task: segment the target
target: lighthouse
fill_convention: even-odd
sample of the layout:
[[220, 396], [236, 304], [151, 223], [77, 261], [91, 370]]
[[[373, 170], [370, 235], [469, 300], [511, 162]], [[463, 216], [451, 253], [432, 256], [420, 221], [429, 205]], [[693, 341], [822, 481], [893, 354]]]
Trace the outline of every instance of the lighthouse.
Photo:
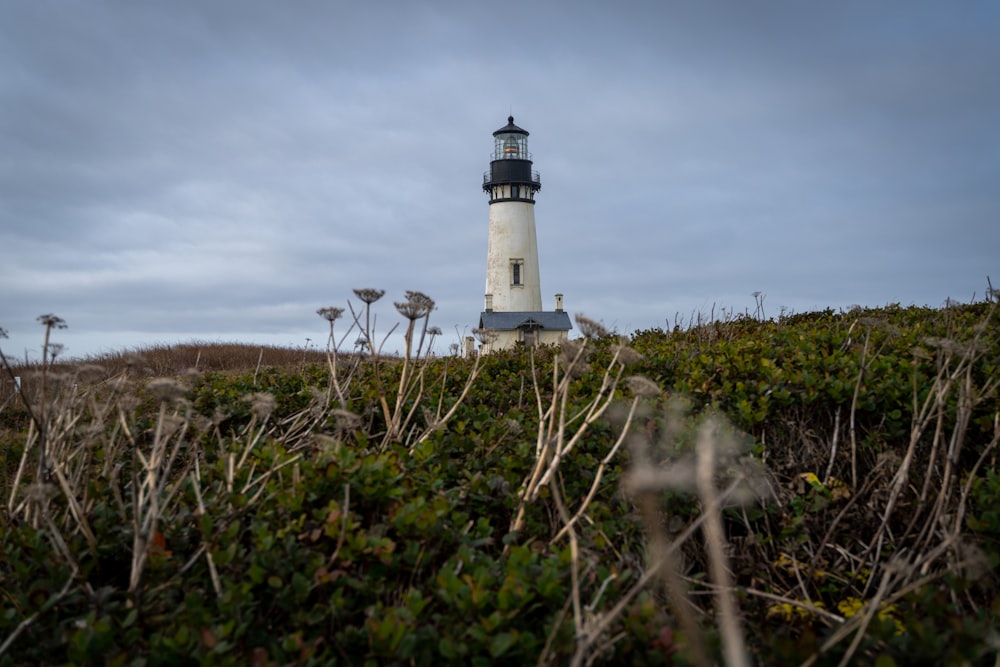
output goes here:
[[562, 294], [556, 294], [554, 311], [544, 311], [542, 307], [540, 274], [534, 210], [536, 195], [541, 188], [540, 176], [534, 169], [528, 146], [528, 132], [514, 124], [514, 118], [509, 115], [507, 125], [493, 132], [494, 146], [489, 170], [484, 174], [482, 187], [489, 197], [489, 223], [487, 253], [485, 307], [480, 316], [479, 329], [490, 332], [484, 339], [482, 351], [486, 353], [515, 346], [518, 342], [527, 345], [558, 343], [565, 340], [571, 327], [569, 318], [562, 308]]

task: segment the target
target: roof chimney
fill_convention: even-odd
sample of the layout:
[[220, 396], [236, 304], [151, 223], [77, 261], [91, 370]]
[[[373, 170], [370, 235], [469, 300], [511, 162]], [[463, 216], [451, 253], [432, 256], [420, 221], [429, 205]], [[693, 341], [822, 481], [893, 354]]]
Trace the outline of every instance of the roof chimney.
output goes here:
[[563, 294], [557, 293], [555, 296], [555, 312], [563, 312]]

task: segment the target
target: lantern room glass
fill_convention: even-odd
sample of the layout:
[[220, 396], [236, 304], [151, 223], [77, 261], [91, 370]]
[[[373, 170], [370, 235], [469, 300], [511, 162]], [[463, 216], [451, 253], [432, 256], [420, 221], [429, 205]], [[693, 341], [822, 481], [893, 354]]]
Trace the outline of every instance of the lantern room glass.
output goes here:
[[495, 151], [494, 160], [507, 159], [530, 159], [527, 149], [527, 136], [519, 133], [502, 133], [495, 136]]

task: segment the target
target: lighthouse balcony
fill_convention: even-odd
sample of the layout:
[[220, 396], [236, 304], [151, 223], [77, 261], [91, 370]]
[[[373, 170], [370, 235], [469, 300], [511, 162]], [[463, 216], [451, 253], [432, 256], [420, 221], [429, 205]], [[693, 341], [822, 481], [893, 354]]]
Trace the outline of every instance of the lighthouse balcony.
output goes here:
[[499, 168], [494, 164], [491, 169], [483, 174], [483, 187], [484, 191], [489, 191], [494, 185], [509, 184], [519, 184], [528, 185], [535, 191], [540, 190], [541, 186], [540, 175], [538, 171], [533, 171], [529, 169], [521, 169], [511, 170]]

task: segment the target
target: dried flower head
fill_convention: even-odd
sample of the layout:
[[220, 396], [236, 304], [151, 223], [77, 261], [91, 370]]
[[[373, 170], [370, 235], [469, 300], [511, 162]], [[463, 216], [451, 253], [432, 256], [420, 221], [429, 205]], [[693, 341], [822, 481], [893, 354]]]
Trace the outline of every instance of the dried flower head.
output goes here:
[[203, 415], [196, 415], [192, 421], [192, 424], [196, 432], [204, 434], [210, 433], [211, 430], [214, 426], [213, 420]]
[[53, 314], [45, 314], [38, 317], [37, 321], [47, 327], [57, 329], [66, 329], [68, 325], [66, 323], [63, 319]]
[[399, 313], [411, 321], [422, 318], [429, 314], [434, 307], [435, 303], [431, 298], [420, 292], [410, 291], [406, 291], [405, 295], [407, 300], [404, 302], [395, 302], [394, 304]]
[[360, 416], [353, 412], [342, 409], [335, 409], [331, 411], [331, 416], [337, 429], [343, 431], [353, 430], [360, 427], [362, 421]]
[[267, 419], [276, 407], [276, 400], [273, 394], [263, 392], [258, 392], [243, 396], [244, 401], [250, 403], [251, 411], [256, 418], [260, 420]]
[[181, 416], [168, 414], [164, 416], [160, 423], [160, 434], [162, 438], [167, 439], [171, 437], [179, 431], [187, 424], [187, 420]]
[[427, 314], [426, 312], [416, 304], [406, 301], [408, 302], [394, 302], [394, 305], [399, 313], [407, 319], [412, 321], [420, 318]]
[[618, 360], [622, 365], [626, 366], [638, 363], [644, 359], [642, 354], [624, 344], [620, 344], [616, 350], [618, 356]]
[[385, 290], [370, 288], [359, 288], [353, 290], [355, 295], [363, 302], [369, 305], [379, 300], [385, 294]]
[[964, 357], [970, 357], [983, 348], [983, 341], [972, 341], [964, 343], [949, 338], [925, 337], [922, 342], [929, 346], [935, 347], [943, 353], [956, 355]]
[[592, 339], [601, 338], [606, 336], [610, 333], [603, 325], [583, 315], [579, 314], [575, 316], [575, 320], [582, 334], [586, 338]]
[[45, 502], [52, 498], [56, 495], [58, 490], [55, 485], [47, 483], [35, 483], [25, 486], [25, 495], [29, 501], [40, 504]]
[[431, 336], [438, 336], [442, 335], [442, 330], [436, 326], [432, 326], [427, 329], [427, 334]]
[[498, 337], [498, 333], [492, 329], [486, 329], [474, 328], [471, 333], [483, 344], [488, 344], [494, 342]]
[[317, 309], [317, 314], [331, 323], [340, 318], [344, 311], [344, 308], [334, 307], [325, 307]]
[[560, 347], [559, 352], [559, 360], [568, 376], [575, 378], [581, 377], [590, 372], [591, 368], [588, 362], [590, 355], [590, 350], [585, 346], [583, 341], [579, 339], [565, 341]]
[[147, 383], [147, 388], [154, 397], [161, 401], [174, 401], [183, 397], [187, 391], [183, 384], [176, 380], [171, 378], [157, 378]]
[[424, 306], [428, 311], [433, 310], [435, 303], [433, 299], [421, 292], [407, 290], [405, 294], [407, 300]]
[[625, 378], [625, 382], [629, 389], [638, 397], [654, 397], [659, 395], [661, 391], [658, 385], [654, 382], [645, 377], [636, 375]]

